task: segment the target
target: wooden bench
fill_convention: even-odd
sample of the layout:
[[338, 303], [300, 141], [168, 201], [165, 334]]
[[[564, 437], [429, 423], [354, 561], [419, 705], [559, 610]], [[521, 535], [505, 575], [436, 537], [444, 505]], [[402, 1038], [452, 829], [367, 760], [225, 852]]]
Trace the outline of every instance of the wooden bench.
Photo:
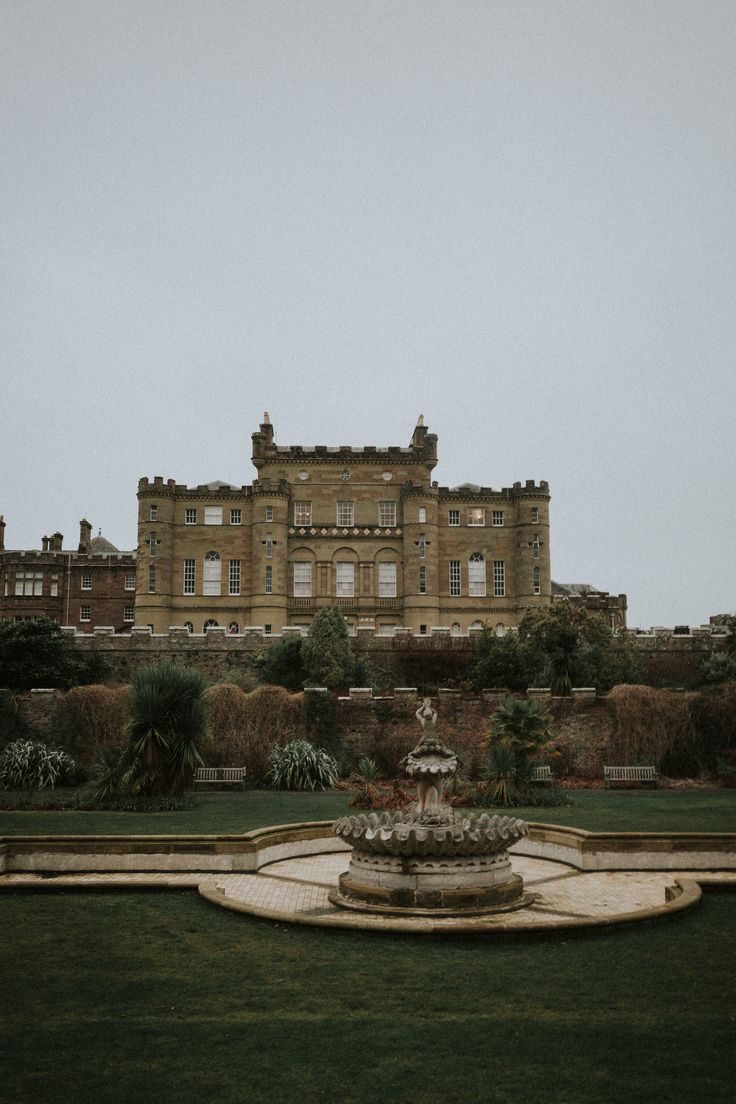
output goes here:
[[542, 765], [533, 768], [531, 779], [532, 783], [553, 784], [554, 781], [550, 765]]
[[610, 787], [613, 783], [624, 783], [639, 782], [657, 785], [658, 775], [656, 768], [652, 765], [643, 766], [604, 766], [604, 779], [606, 786]]
[[194, 779], [194, 785], [240, 785], [243, 790], [245, 786], [246, 767], [211, 767], [197, 769]]

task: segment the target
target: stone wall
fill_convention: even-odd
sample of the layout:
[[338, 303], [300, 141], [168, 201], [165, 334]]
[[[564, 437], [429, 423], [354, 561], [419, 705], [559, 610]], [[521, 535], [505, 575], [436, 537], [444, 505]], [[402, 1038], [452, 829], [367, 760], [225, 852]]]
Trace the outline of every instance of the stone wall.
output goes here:
[[[99, 628], [89, 635], [65, 629], [75, 648], [84, 653], [97, 648], [108, 665], [110, 683], [126, 683], [138, 665], [169, 660], [198, 668], [210, 679], [238, 679], [257, 668], [259, 659], [281, 635], [268, 635], [260, 628], [246, 629], [239, 635], [228, 635], [224, 627], [212, 628], [205, 634], [190, 634], [184, 628], [172, 628], [166, 633], [153, 635], [148, 627], [134, 628], [129, 634], [116, 634], [111, 629]], [[430, 663], [446, 668], [445, 679], [462, 670], [472, 657], [478, 631], [472, 630], [468, 635], [452, 636], [448, 628], [433, 628], [427, 636], [415, 634], [411, 629], [400, 629], [392, 636], [376, 635], [373, 630], [359, 627], [352, 636], [355, 651], [366, 656], [377, 676], [378, 684], [387, 688], [396, 685], [408, 662]], [[724, 626], [707, 626], [683, 632], [657, 627], [648, 631], [628, 630], [642, 656], [646, 677], [653, 685], [686, 686], [695, 684], [701, 663], [715, 652], [724, 649], [727, 634]], [[286, 629], [283, 635], [301, 631]]]
[[[395, 775], [399, 761], [418, 741], [419, 729], [415, 714], [422, 699], [415, 689], [398, 687], [388, 695], [374, 696], [370, 688], [352, 690], [349, 696], [338, 698], [336, 712], [337, 742], [346, 749], [346, 760], [355, 765], [362, 756], [374, 758], [387, 779]], [[551, 760], [554, 775], [600, 779], [614, 725], [613, 713], [606, 698], [596, 698], [592, 690], [574, 690], [572, 699], [549, 698], [547, 692], [531, 690], [528, 696], [542, 698], [554, 717], [553, 734], [559, 754]], [[479, 777], [486, 754], [484, 747], [492, 714], [505, 694], [501, 691], [489, 690], [472, 697], [450, 689], [441, 691], [431, 699], [438, 713], [438, 734], [457, 751], [463, 772], [474, 778]], [[13, 696], [21, 716], [28, 724], [31, 738], [54, 742], [53, 716], [57, 700], [64, 691], [40, 689]], [[329, 693], [312, 689], [309, 693]]]

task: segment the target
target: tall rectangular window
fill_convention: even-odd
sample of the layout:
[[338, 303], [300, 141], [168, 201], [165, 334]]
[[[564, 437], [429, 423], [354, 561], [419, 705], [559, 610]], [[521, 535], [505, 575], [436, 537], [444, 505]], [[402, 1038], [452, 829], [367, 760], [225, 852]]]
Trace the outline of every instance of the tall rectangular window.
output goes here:
[[467, 525], [470, 527], [481, 527], [485, 526], [485, 510], [482, 508], [467, 508]]
[[384, 527], [394, 527], [396, 524], [396, 503], [393, 501], [381, 501], [379, 504], [379, 526]]
[[153, 522], [157, 520], [157, 515], [158, 507], [154, 504], [149, 505], [149, 521]]
[[222, 568], [220, 554], [213, 550], [207, 553], [204, 558], [203, 581], [203, 585], [202, 594], [208, 596], [219, 596], [221, 593], [221, 566]]
[[492, 527], [502, 527], [504, 524], [504, 512], [501, 510], [492, 510]]
[[136, 577], [135, 573], [131, 572], [132, 573], [126, 573], [124, 580], [124, 589], [127, 591], [134, 591], [136, 587]]
[[185, 508], [185, 524], [190, 525], [195, 525], [197, 522], [197, 512], [196, 508]]
[[131, 623], [134, 621], [135, 613], [135, 609], [134, 605], [125, 605], [124, 608], [123, 621], [126, 623]]
[[312, 505], [311, 501], [303, 500], [294, 502], [294, 525], [302, 527], [311, 525], [312, 509]]
[[229, 595], [239, 595], [241, 586], [241, 559], [229, 560], [229, 584], [228, 591]]
[[79, 618], [80, 622], [89, 622], [91, 619], [91, 606], [87, 605], [81, 605], [80, 608], [80, 616]]
[[426, 555], [427, 543], [426, 538], [422, 535], [418, 542], [418, 552], [420, 560], [426, 559]]
[[273, 587], [273, 569], [271, 565], [267, 565], [265, 569], [265, 577], [264, 592], [271, 595]]
[[222, 506], [205, 506], [204, 511], [204, 525], [222, 525], [223, 521], [223, 510]]
[[157, 553], [156, 551], [157, 545], [156, 534], [154, 530], [149, 533], [149, 548], [151, 557], [155, 557]]
[[448, 526], [452, 527], [456, 527], [460, 525], [460, 509], [449, 509], [448, 512]]
[[531, 520], [532, 524], [539, 524], [539, 507], [531, 507]]
[[501, 597], [505, 596], [505, 561], [493, 561], [493, 575], [494, 597]]
[[426, 523], [426, 508], [420, 507], [418, 511], [418, 523], [422, 524]]
[[352, 527], [354, 524], [354, 502], [342, 502], [336, 503], [336, 525], [339, 527]]
[[265, 518], [266, 522], [273, 522], [273, 506], [265, 506]]
[[472, 597], [484, 597], [486, 594], [486, 566], [484, 556], [480, 553], [474, 553], [469, 557], [468, 568], [468, 594]]
[[541, 547], [538, 535], [535, 533], [532, 543], [532, 554], [534, 559], [540, 559], [540, 547]]
[[155, 565], [149, 565], [148, 586], [148, 593], [155, 593], [156, 589], [156, 569]]
[[242, 525], [242, 512], [240, 508], [234, 508], [230, 510], [230, 525]]
[[534, 595], [541, 595], [541, 572], [539, 567], [535, 566], [533, 569], [533, 591]]
[[336, 565], [336, 597], [354, 597], [354, 564], [351, 562], [338, 562]]
[[311, 597], [312, 591], [312, 566], [310, 562], [294, 562], [293, 567], [293, 593], [295, 597]]
[[449, 592], [450, 596], [460, 596], [461, 592], [461, 566], [459, 560], [451, 560], [449, 563]]
[[419, 569], [419, 573], [418, 588], [420, 594], [426, 594], [426, 566], [421, 565]]
[[[50, 597], [58, 597], [58, 581], [59, 577], [58, 574], [52, 574], [51, 578], [50, 587]], [[7, 577], [6, 579], [6, 595], [7, 593]]]
[[273, 538], [271, 533], [266, 535], [265, 543], [265, 553], [267, 558], [272, 558], [273, 554]]
[[92, 578], [91, 573], [83, 573], [81, 577], [81, 590], [92, 590]]
[[383, 562], [378, 564], [379, 572], [379, 597], [387, 598], [396, 597], [397, 585], [397, 579], [396, 564], [392, 562]]
[[194, 595], [196, 592], [196, 559], [184, 559], [183, 592], [186, 595]]

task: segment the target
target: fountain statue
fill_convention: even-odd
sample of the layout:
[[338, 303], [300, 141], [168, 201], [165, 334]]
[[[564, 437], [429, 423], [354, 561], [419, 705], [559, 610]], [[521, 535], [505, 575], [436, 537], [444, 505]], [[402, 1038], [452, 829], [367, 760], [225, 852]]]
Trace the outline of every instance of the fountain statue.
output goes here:
[[526, 906], [532, 897], [525, 895], [522, 878], [512, 872], [508, 848], [528, 832], [526, 823], [516, 817], [457, 814], [443, 800], [445, 784], [457, 770], [457, 756], [436, 737], [437, 714], [427, 697], [415, 714], [423, 732], [419, 744], [401, 761], [406, 774], [417, 782], [417, 798], [405, 811], [362, 814], [338, 818], [332, 830], [352, 847], [349, 869], [340, 876], [338, 889], [329, 894], [332, 902], [340, 907], [376, 913], [449, 916], [496, 912]]

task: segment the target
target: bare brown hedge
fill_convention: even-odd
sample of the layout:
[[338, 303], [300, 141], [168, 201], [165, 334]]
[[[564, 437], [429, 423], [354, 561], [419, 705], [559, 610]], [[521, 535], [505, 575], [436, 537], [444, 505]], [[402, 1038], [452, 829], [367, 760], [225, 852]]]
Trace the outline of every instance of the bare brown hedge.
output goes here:
[[664, 773], [672, 774], [689, 773], [698, 760], [697, 734], [693, 723], [692, 708], [697, 695], [692, 692], [677, 692], [640, 685], [623, 684], [616, 687], [609, 693], [608, 698], [613, 708], [616, 724], [609, 748], [610, 762], [617, 765], [653, 764]]
[[54, 711], [51, 730], [55, 741], [67, 750], [76, 761], [84, 765], [90, 765], [96, 762], [99, 749], [103, 746], [120, 746], [126, 742], [125, 728], [129, 714], [129, 687], [109, 688], [101, 685], [77, 686], [59, 696]]
[[234, 684], [219, 684], [208, 689], [206, 693], [209, 715], [209, 732], [201, 750], [206, 764], [213, 766], [245, 766], [250, 784], [265, 781], [267, 761], [272, 747], [303, 735], [304, 723], [304, 710], [303, 695], [290, 693], [282, 687], [264, 686], [247, 693]]

